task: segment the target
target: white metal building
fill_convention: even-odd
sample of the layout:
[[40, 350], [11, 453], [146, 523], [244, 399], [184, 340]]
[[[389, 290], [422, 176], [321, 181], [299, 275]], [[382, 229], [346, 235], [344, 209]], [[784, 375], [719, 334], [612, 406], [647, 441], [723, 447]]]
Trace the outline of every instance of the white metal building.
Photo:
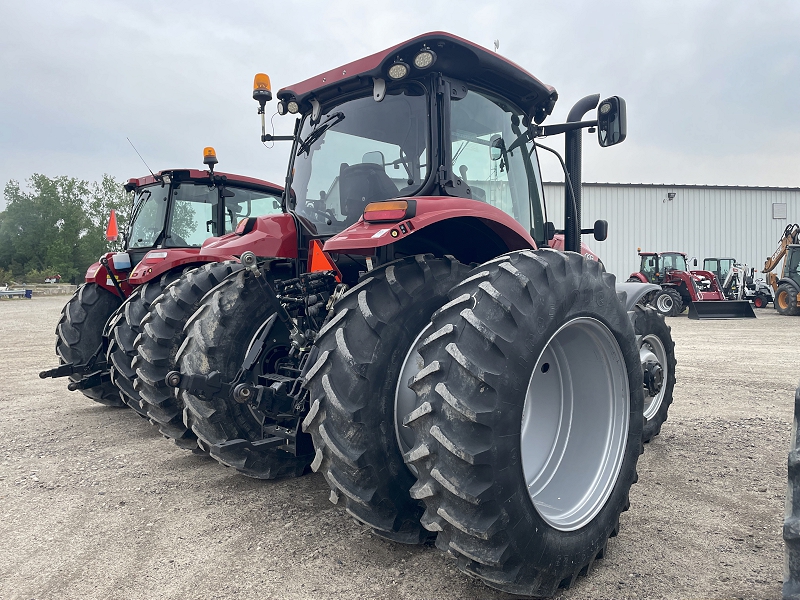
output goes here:
[[[691, 257], [697, 257], [700, 268], [704, 257], [732, 257], [760, 271], [766, 258], [774, 252], [786, 226], [800, 221], [800, 188], [635, 184], [583, 183], [582, 228], [591, 228], [596, 219], [605, 219], [609, 222], [608, 240], [596, 242], [590, 234], [582, 238], [602, 259], [608, 271], [623, 281], [639, 267], [638, 246], [644, 251], [682, 251]], [[563, 228], [564, 183], [545, 183], [548, 218], [559, 229]]]

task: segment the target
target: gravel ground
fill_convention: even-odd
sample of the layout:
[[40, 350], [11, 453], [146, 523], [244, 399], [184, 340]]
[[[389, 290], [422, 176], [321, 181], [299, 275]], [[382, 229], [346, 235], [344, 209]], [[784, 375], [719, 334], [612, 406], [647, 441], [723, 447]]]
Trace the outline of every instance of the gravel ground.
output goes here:
[[[37, 371], [55, 365], [53, 330], [66, 297], [0, 301], [0, 599], [87, 598], [359, 598], [511, 598], [461, 574], [450, 560], [433, 547], [405, 547], [375, 538], [328, 501], [327, 485], [319, 474], [275, 482], [253, 481], [202, 457], [177, 448], [130, 409], [108, 409], [66, 389], [65, 380], [39, 380]], [[794, 389], [799, 377], [796, 352], [800, 319], [781, 317], [771, 308], [759, 311], [757, 320], [695, 322], [682, 317], [670, 319], [678, 360], [675, 402], [660, 436], [648, 445], [639, 463], [639, 482], [631, 492], [631, 510], [622, 516], [620, 536], [611, 540], [606, 558], [559, 599], [680, 598], [780, 598], [783, 560], [782, 521]]]

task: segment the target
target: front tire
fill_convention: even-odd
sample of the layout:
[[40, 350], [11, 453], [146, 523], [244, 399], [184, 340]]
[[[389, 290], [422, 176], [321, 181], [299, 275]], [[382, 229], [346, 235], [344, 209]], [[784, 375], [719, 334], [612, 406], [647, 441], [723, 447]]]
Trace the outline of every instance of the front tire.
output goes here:
[[636, 464], [642, 448], [641, 437], [643, 422], [641, 369], [633, 329], [623, 306], [617, 300], [613, 275], [577, 254], [547, 250], [514, 252], [475, 269], [475, 274], [450, 292], [452, 300], [434, 314], [432, 332], [419, 346], [426, 365], [410, 382], [417, 395], [417, 407], [403, 419], [417, 440], [405, 458], [420, 474], [410, 493], [425, 502], [424, 526], [438, 533], [436, 545], [456, 558], [460, 569], [494, 588], [519, 595], [550, 596], [560, 587], [568, 587], [604, 553], [609, 536], [617, 535], [620, 513], [628, 508], [629, 489], [636, 480]]
[[[83, 283], [76, 291], [62, 310], [61, 317], [56, 329], [56, 352], [62, 364], [69, 363], [76, 365], [85, 364], [100, 346], [103, 341], [103, 331], [107, 322], [121, 304], [121, 298], [94, 283]], [[125, 406], [115, 385], [108, 381], [100, 385], [92, 388], [81, 390], [84, 395], [103, 405], [120, 408]], [[70, 376], [70, 381], [78, 381], [77, 377]]]
[[797, 292], [794, 287], [789, 284], [784, 283], [784, 284], [779, 285], [774, 301], [774, 305], [779, 314], [790, 316], [800, 315], [800, 308], [797, 307]]
[[423, 509], [419, 501], [408, 496], [416, 477], [405, 466], [394, 424], [394, 412], [399, 379], [403, 373], [409, 349], [428, 323], [433, 312], [445, 302], [449, 289], [465, 277], [469, 268], [450, 257], [437, 259], [430, 255], [419, 255], [395, 261], [369, 272], [362, 281], [337, 302], [335, 319], [321, 333], [315, 344], [318, 350], [317, 360], [307, 376], [312, 406], [303, 426], [312, 436], [316, 452], [312, 468], [323, 473], [331, 489], [331, 500], [336, 503], [341, 498], [348, 513], [372, 528], [377, 535], [397, 542], [413, 544], [424, 542], [430, 534], [419, 524]]
[[672, 317], [676, 316], [682, 312], [684, 308], [682, 299], [679, 293], [675, 290], [671, 288], [665, 288], [656, 294], [653, 300], [653, 305], [656, 310], [665, 317]]
[[673, 391], [676, 380], [675, 375], [676, 360], [670, 327], [666, 323], [664, 317], [652, 308], [635, 306], [634, 329], [637, 336], [641, 336], [639, 343], [640, 360], [646, 375], [660, 380], [660, 385], [654, 387], [654, 381], [650, 385], [650, 389], [645, 388], [643, 408], [644, 422], [642, 441], [647, 443], [660, 433], [661, 427], [667, 419], [669, 408], [673, 400]]

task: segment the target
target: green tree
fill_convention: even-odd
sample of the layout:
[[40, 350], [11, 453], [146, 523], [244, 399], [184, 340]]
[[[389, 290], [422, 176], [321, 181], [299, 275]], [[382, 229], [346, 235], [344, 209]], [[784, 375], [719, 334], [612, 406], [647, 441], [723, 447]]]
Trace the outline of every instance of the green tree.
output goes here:
[[54, 271], [61, 274], [65, 281], [80, 282], [86, 270], [105, 251], [122, 249], [122, 241], [112, 244], [106, 242], [104, 234], [110, 208], [118, 210], [118, 221], [122, 226], [127, 218], [129, 201], [121, 185], [111, 177], [105, 175], [102, 181], [93, 183], [64, 176], [52, 178], [35, 173], [28, 181], [25, 189], [15, 180], [7, 182], [4, 191], [6, 210], [0, 213], [0, 269], [10, 270], [15, 278], [21, 280], [27, 273], [35, 271], [36, 277], [42, 272]]

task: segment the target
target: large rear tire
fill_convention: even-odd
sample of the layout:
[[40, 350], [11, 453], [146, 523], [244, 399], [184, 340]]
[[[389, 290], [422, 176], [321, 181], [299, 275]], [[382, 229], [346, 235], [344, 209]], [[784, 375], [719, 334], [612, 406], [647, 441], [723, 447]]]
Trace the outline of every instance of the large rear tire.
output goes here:
[[165, 383], [166, 374], [176, 368], [176, 357], [179, 349], [184, 340], [184, 327], [191, 316], [199, 307], [204, 296], [232, 273], [241, 269], [242, 265], [234, 260], [207, 264], [187, 272], [168, 286], [153, 302], [147, 314], [141, 321], [141, 330], [133, 345], [136, 355], [130, 365], [137, 371], [133, 386], [139, 395], [142, 408], [148, 417], [164, 436], [174, 440], [178, 446], [192, 450], [197, 449], [197, 437], [184, 423], [182, 402]]
[[173, 269], [137, 287], [125, 301], [110, 323], [109, 344], [107, 352], [107, 360], [111, 369], [111, 380], [119, 390], [122, 401], [141, 416], [147, 418], [146, 412], [142, 405], [140, 394], [135, 387], [136, 372], [132, 362], [137, 355], [134, 345], [136, 338], [142, 332], [143, 322], [152, 304], [163, 292], [167, 286], [181, 276], [181, 270]]
[[[335, 504], [341, 497], [348, 513], [372, 528], [377, 535], [401, 543], [420, 544], [431, 535], [420, 524], [423, 507], [419, 501], [408, 496], [416, 478], [405, 466], [394, 425], [395, 404], [398, 386], [407, 389], [402, 377], [409, 349], [429, 323], [431, 314], [446, 301], [448, 291], [467, 275], [469, 268], [450, 257], [437, 259], [430, 255], [421, 255], [394, 261], [370, 272], [336, 304], [337, 315], [316, 340], [317, 360], [306, 377], [312, 405], [303, 427], [312, 435], [316, 452], [311, 468], [323, 473], [331, 488], [331, 499]], [[419, 366], [411, 365], [414, 374]]]
[[404, 458], [418, 470], [418, 481], [410, 492], [427, 506], [421, 522], [431, 531], [438, 531], [437, 546], [456, 558], [459, 569], [493, 587], [514, 594], [549, 596], [587, 572], [604, 553], [608, 538], [618, 532], [620, 514], [629, 507], [629, 489], [636, 480], [636, 464], [642, 449], [643, 399], [639, 354], [630, 320], [616, 295], [614, 280], [598, 263], [574, 254], [549, 250], [514, 252], [476, 268], [476, 273], [450, 292], [452, 300], [433, 315], [431, 332], [418, 346], [426, 365], [409, 383], [417, 395], [417, 407], [402, 419], [413, 431], [416, 443]]
[[783, 527], [783, 537], [785, 544], [785, 554], [782, 598], [786, 600], [800, 600], [800, 426], [800, 387], [798, 387], [795, 394], [794, 412], [790, 448], [788, 456], [788, 480], [785, 503], [785, 509]]
[[650, 389], [645, 388], [643, 408], [644, 422], [642, 441], [646, 443], [659, 434], [663, 424], [667, 419], [669, 408], [673, 400], [673, 392], [676, 380], [675, 373], [676, 362], [673, 342], [670, 328], [666, 323], [664, 317], [650, 307], [635, 306], [634, 329], [637, 336], [641, 336], [639, 343], [640, 360], [646, 375], [658, 381], [651, 383]]
[[[219, 372], [223, 381], [231, 381], [242, 364], [247, 352], [263, 324], [275, 313], [264, 299], [262, 290], [249, 271], [242, 270], [222, 283], [204, 297], [198, 309], [187, 322], [185, 329], [186, 338], [177, 353], [176, 360], [182, 373], [207, 375], [214, 371]], [[245, 475], [261, 479], [271, 479], [301, 475], [311, 460], [310, 456], [296, 456], [267, 444], [260, 443], [265, 439], [264, 426], [270, 423], [264, 416], [229, 397], [223, 398], [202, 399], [184, 391], [181, 396], [185, 408], [184, 415], [185, 424], [198, 438], [200, 447], [222, 464], [233, 468]], [[262, 365], [262, 371], [270, 372], [276, 361], [285, 359], [290, 346], [289, 331], [277, 320], [271, 337], [273, 341], [267, 365]]]
[[797, 307], [797, 292], [792, 285], [784, 283], [779, 286], [775, 296], [774, 305], [779, 314], [790, 316], [800, 315], [800, 308]]
[[[60, 359], [61, 363], [84, 364], [95, 352], [103, 341], [103, 331], [107, 322], [121, 304], [120, 298], [94, 283], [83, 283], [76, 291], [62, 310], [60, 319], [56, 329], [56, 353]], [[83, 394], [101, 404], [114, 407], [121, 407], [125, 406], [115, 385], [109, 381], [93, 388], [82, 390]], [[70, 377], [71, 381], [77, 381], [77, 377]], [[103, 355], [101, 350], [100, 358], [102, 363]]]

